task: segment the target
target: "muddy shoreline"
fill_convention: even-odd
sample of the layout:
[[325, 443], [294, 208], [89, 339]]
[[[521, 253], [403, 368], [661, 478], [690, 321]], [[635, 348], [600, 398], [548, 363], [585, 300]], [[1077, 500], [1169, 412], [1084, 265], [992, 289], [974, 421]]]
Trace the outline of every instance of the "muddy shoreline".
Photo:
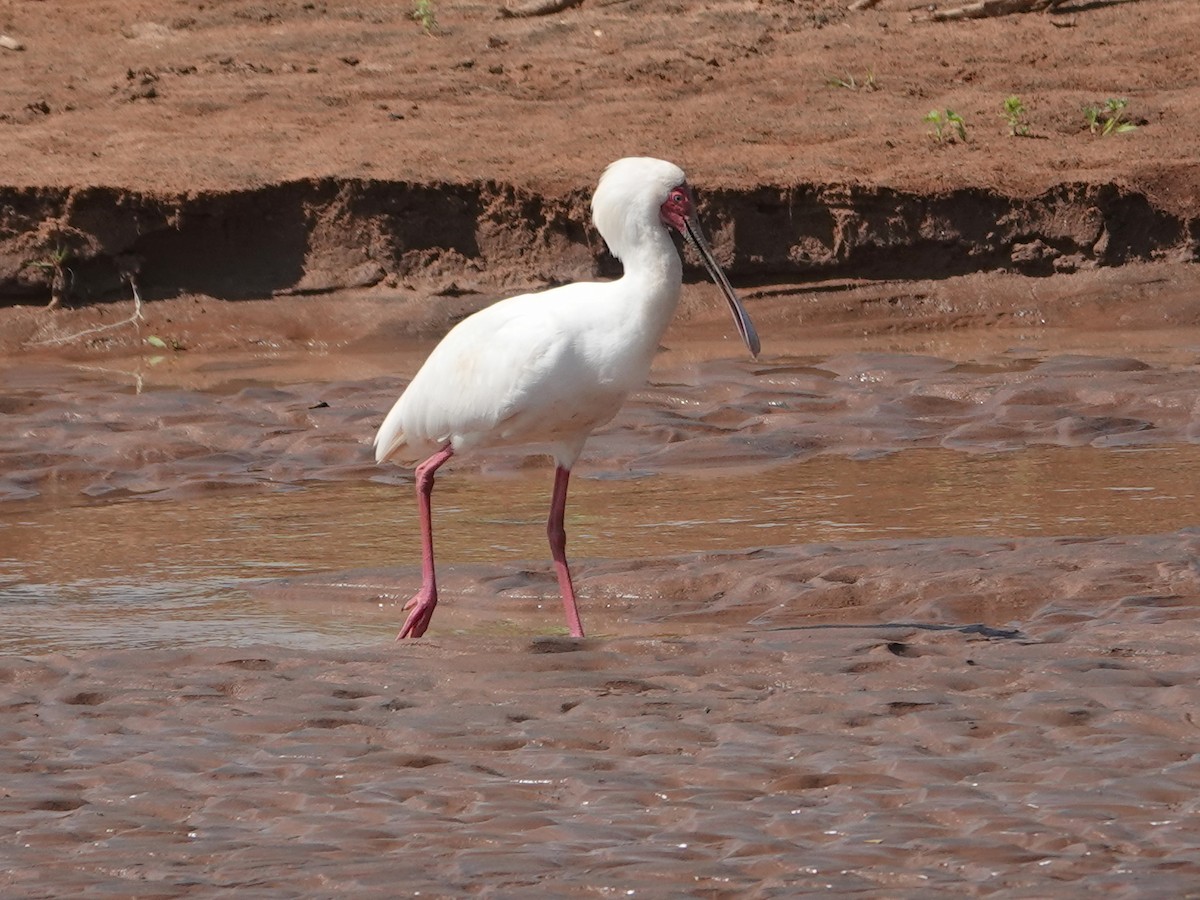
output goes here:
[[[590, 469], [648, 472], [727, 466], [750, 468], [823, 454], [874, 455], [935, 446], [980, 454], [1039, 446], [1128, 448], [1192, 442], [1200, 435], [1200, 378], [1194, 365], [1200, 346], [1194, 299], [1200, 283], [1196, 266], [1154, 266], [1044, 280], [982, 278], [923, 285], [874, 284], [837, 292], [834, 311], [823, 294], [777, 289], [751, 305], [766, 338], [759, 360], [739, 359], [709, 288], [689, 288], [684, 312], [669, 332], [649, 385], [633, 396], [617, 419], [591, 438], [583, 459]], [[7, 437], [0, 442], [0, 491], [9, 498], [34, 497], [44, 486], [74, 487], [90, 497], [155, 496], [169, 499], [224, 485], [279, 487], [317, 481], [396, 479], [403, 469], [375, 467], [367, 447], [379, 420], [427, 351], [433, 337], [401, 337], [405, 329], [422, 330], [411, 304], [337, 299], [297, 301], [288, 336], [270, 332], [280, 310], [273, 305], [185, 303], [170, 317], [152, 303], [149, 321], [101, 333], [114, 338], [89, 348], [87, 338], [10, 357], [2, 370]], [[1003, 325], [959, 331], [958, 347], [944, 323], [1095, 320], [1100, 312], [1143, 329], [1090, 332], [1091, 347], [1107, 340], [1130, 355], [1073, 350], [1061, 324], [1030, 329]], [[10, 340], [28, 346], [48, 320], [63, 330], [89, 327], [90, 316], [42, 310], [11, 319]], [[516, 453], [483, 453], [461, 465], [502, 468], [524, 465]], [[143, 348], [130, 357], [138, 335], [154, 333], [193, 350]], [[804, 338], [805, 323], [794, 320], [803, 303], [817, 332], [821, 317], [838, 321], [823, 337]], [[1031, 304], [1031, 285], [1043, 294]], [[991, 295], [977, 293], [985, 280]]]

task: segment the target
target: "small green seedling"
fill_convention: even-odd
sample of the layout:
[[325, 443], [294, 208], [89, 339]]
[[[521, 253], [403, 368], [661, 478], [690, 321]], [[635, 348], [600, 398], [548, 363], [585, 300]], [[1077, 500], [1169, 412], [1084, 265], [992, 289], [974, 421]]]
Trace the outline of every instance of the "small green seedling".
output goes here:
[[411, 13], [411, 18], [420, 25], [426, 34], [434, 34], [438, 29], [433, 0], [414, 0]]
[[963, 142], [967, 142], [967, 135], [964, 118], [950, 109], [940, 110], [935, 109], [925, 116], [925, 121], [933, 125], [933, 130], [931, 134], [939, 143], [943, 143], [954, 140], [955, 136]]
[[1010, 135], [1025, 137], [1030, 136], [1031, 132], [1028, 124], [1023, 120], [1027, 111], [1019, 97], [1013, 94], [1005, 99], [1003, 106], [1003, 115], [1008, 123]]
[[187, 348], [175, 338], [165, 339], [157, 335], [149, 335], [144, 339], [146, 344], [157, 349], [166, 350], [181, 351]]
[[834, 76], [827, 79], [827, 84], [831, 87], [843, 88], [853, 91], [876, 91], [878, 87], [875, 74], [873, 70], [868, 69], [861, 81], [856, 79], [853, 74], [847, 73], [842, 76]]
[[1103, 136], [1130, 132], [1137, 129], [1137, 125], [1124, 120], [1128, 100], [1123, 98], [1109, 98], [1102, 107], [1093, 105], [1085, 106], [1084, 111], [1085, 120], [1091, 133]]

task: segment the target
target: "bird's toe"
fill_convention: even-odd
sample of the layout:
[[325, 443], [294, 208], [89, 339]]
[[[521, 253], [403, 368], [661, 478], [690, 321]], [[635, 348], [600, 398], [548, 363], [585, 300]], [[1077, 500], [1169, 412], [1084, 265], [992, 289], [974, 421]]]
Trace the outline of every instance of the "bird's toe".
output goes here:
[[406, 604], [404, 608], [411, 611], [397, 637], [397, 641], [409, 637], [420, 638], [427, 629], [437, 602], [436, 595], [430, 596], [423, 593], [419, 593]]

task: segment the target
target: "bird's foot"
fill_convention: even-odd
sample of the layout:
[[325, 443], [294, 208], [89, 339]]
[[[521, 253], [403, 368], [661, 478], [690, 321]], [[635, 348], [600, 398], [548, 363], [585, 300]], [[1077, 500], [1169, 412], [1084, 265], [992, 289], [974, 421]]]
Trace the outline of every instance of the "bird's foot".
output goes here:
[[397, 637], [397, 641], [410, 637], [417, 638], [421, 637], [427, 629], [437, 603], [437, 596], [436, 589], [423, 588], [405, 604], [404, 609], [411, 611]]

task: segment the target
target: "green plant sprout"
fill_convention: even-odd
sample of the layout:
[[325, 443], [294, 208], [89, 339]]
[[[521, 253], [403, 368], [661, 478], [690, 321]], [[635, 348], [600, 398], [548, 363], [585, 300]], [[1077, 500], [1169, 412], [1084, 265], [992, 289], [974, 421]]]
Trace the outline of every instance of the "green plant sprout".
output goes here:
[[827, 79], [828, 86], [842, 88], [854, 91], [876, 91], [878, 87], [874, 70], [868, 69], [860, 82], [850, 72], [842, 76], [832, 76]]
[[1028, 124], [1023, 120], [1027, 111], [1019, 97], [1013, 94], [1005, 99], [1003, 106], [1003, 115], [1008, 123], [1010, 136], [1030, 137], [1031, 132]]
[[963, 142], [967, 142], [967, 135], [964, 118], [950, 109], [940, 110], [935, 109], [925, 116], [925, 121], [934, 125], [932, 135], [939, 143], [943, 143], [954, 140], [955, 136]]
[[1130, 132], [1137, 129], [1137, 125], [1124, 120], [1128, 100], [1123, 98], [1109, 98], [1102, 107], [1093, 105], [1085, 106], [1084, 111], [1085, 119], [1091, 133], [1103, 136]]
[[432, 34], [438, 30], [438, 25], [433, 0], [414, 0], [410, 18], [420, 25], [426, 34]]

